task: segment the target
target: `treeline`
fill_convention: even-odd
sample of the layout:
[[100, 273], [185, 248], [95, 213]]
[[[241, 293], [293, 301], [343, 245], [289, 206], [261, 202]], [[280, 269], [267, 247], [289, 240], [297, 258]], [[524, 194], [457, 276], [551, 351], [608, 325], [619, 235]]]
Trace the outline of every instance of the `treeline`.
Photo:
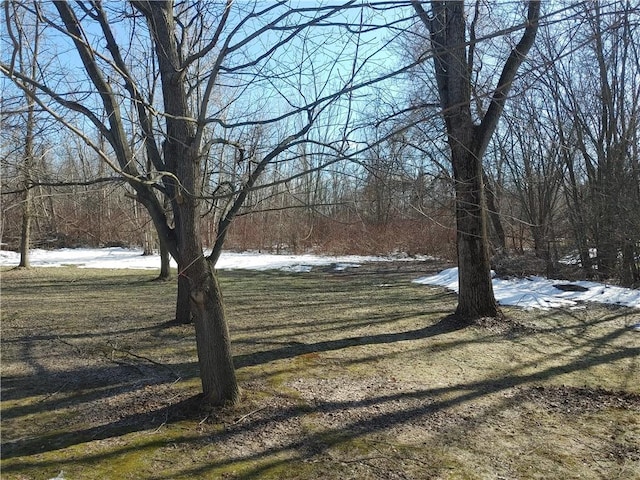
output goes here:
[[[586, 277], [614, 281], [631, 286], [640, 284], [640, 36], [638, 5], [618, 1], [606, 5], [595, 2], [576, 5], [561, 21], [550, 14], [540, 28], [538, 38], [513, 89], [500, 124], [484, 156], [484, 177], [493, 256], [529, 255], [542, 261], [549, 276], [557, 273], [562, 261], [576, 261]], [[297, 152], [292, 161], [270, 163], [250, 190], [227, 233], [226, 248], [286, 252], [432, 255], [453, 260], [456, 256], [453, 178], [431, 63], [424, 62], [395, 79], [405, 94], [391, 98], [371, 87], [369, 106], [351, 129], [359, 132], [358, 154], [336, 156], [322, 149]], [[119, 179], [83, 142], [53, 126], [44, 113], [34, 113], [38, 127], [27, 163], [24, 140], [30, 123], [23, 96], [3, 97], [4, 116], [2, 134], [2, 248], [18, 249], [26, 214], [32, 219], [30, 245], [43, 248], [119, 245], [158, 249], [157, 235], [146, 209], [138, 202], [132, 188]], [[220, 217], [261, 158], [260, 146], [271, 133], [260, 125], [241, 134], [248, 151], [224, 145], [210, 146], [201, 174], [213, 187], [205, 189], [200, 230], [205, 246], [212, 247], [218, 234]], [[480, 63], [474, 70], [473, 98], [479, 115], [488, 108], [492, 72]], [[426, 35], [415, 26], [398, 40], [417, 60], [430, 46], [415, 40]], [[476, 44], [475, 58], [489, 58], [497, 54], [491, 41]], [[484, 16], [498, 18], [500, 12], [486, 11]]]
[[[426, 184], [424, 174], [414, 178], [407, 174], [391, 179], [388, 171], [371, 171], [368, 175], [346, 165], [344, 171], [318, 172], [313, 179], [308, 177], [274, 186], [261, 186], [252, 193], [246, 207], [232, 224], [227, 241], [228, 248], [238, 250], [256, 250], [278, 253], [298, 253], [310, 251], [335, 254], [376, 254], [405, 253], [411, 255], [426, 254], [455, 259], [455, 230], [451, 207], [453, 200], [450, 185], [440, 180]], [[147, 213], [137, 202], [127, 186], [116, 180], [94, 181], [105, 176], [98, 162], [86, 162], [81, 157], [67, 158], [64, 165], [53, 169], [45, 160], [32, 173], [33, 191], [31, 243], [33, 248], [91, 247], [120, 246], [141, 248], [150, 252], [159, 249], [157, 237]], [[2, 236], [3, 248], [17, 250], [20, 244], [24, 196], [20, 173], [12, 164], [3, 163], [4, 186]], [[212, 246], [216, 237], [216, 217], [208, 215], [201, 218], [201, 231], [205, 246]]]

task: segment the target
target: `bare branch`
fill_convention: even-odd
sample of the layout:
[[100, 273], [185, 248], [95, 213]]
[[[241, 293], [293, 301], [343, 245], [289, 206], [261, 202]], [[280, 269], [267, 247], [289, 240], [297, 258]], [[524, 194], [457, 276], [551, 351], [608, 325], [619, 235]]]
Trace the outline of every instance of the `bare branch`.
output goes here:
[[525, 30], [520, 40], [516, 46], [511, 52], [504, 66], [496, 88], [493, 95], [492, 100], [485, 114], [477, 131], [476, 147], [478, 152], [484, 152], [496, 127], [502, 112], [514, 79], [520, 66], [523, 62], [526, 56], [534, 42], [539, 27], [540, 7], [540, 0], [530, 0], [528, 6], [527, 21]]
[[108, 138], [115, 151], [121, 169], [131, 176], [135, 177], [139, 176], [135, 164], [131, 161], [132, 155], [127, 142], [118, 100], [107, 80], [97, 63], [94, 51], [90, 47], [85, 40], [79, 21], [68, 3], [64, 1], [55, 1], [54, 3], [67, 30], [71, 36], [87, 73], [92, 82], [95, 86], [102, 100], [110, 126]]
[[0, 192], [2, 195], [6, 195], [19, 193], [23, 193], [28, 190], [39, 187], [57, 187], [80, 186], [87, 186], [105, 183], [122, 183], [125, 181], [122, 177], [118, 176], [116, 177], [102, 177], [84, 181], [43, 181], [31, 182], [26, 186], [22, 188], [8, 191], [4, 190]]
[[226, 0], [224, 11], [222, 17], [210, 42], [206, 46], [183, 61], [181, 69], [186, 69], [197, 60], [203, 57], [213, 50], [217, 45], [223, 30], [227, 22], [233, 2], [233, 0]]
[[100, 3], [96, 5], [97, 10], [95, 17], [99, 23], [106, 39], [107, 48], [113, 57], [116, 67], [125, 83], [125, 87], [130, 94], [136, 106], [137, 111], [140, 124], [144, 133], [144, 142], [147, 154], [152, 163], [157, 170], [165, 170], [166, 166], [163, 161], [153, 133], [153, 126], [146, 107], [146, 103], [126, 65], [120, 53], [120, 50], [110, 27], [104, 11]]

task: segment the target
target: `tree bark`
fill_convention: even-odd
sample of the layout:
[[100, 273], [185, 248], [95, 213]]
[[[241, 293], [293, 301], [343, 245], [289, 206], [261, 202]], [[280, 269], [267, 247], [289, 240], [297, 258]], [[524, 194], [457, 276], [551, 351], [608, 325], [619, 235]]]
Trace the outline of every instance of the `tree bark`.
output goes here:
[[21, 230], [20, 259], [18, 267], [21, 268], [30, 268], [30, 261], [29, 257], [30, 253], [31, 233], [32, 207], [32, 196], [31, 189], [27, 188], [23, 199], [22, 223]]
[[412, 2], [415, 10], [429, 31], [437, 86], [450, 149], [454, 175], [456, 198], [457, 244], [459, 276], [459, 298], [456, 313], [471, 320], [483, 317], [497, 317], [501, 316], [492, 288], [487, 229], [486, 198], [483, 176], [482, 158], [500, 118], [510, 89], [518, 69], [533, 43], [537, 31], [540, 6], [538, 1], [531, 0], [528, 5], [527, 22], [523, 35], [506, 60], [489, 105], [478, 125], [474, 124], [471, 112], [471, 85], [473, 61], [472, 56], [475, 45], [467, 47], [465, 6], [463, 1], [431, 1], [431, 16], [423, 8], [419, 1]]
[[457, 247], [459, 275], [459, 296], [456, 314], [469, 319], [499, 316], [499, 310], [494, 296], [491, 275], [486, 209], [484, 205], [484, 188], [482, 180], [482, 164], [478, 158], [466, 149], [458, 147], [452, 150], [452, 159], [454, 170], [456, 201]]
[[27, 121], [27, 130], [25, 140], [25, 147], [23, 165], [24, 185], [25, 189], [22, 208], [22, 217], [19, 268], [30, 268], [30, 258], [31, 230], [33, 211], [33, 194], [30, 183], [32, 182], [33, 169], [34, 141], [33, 133], [34, 127], [34, 103], [29, 99], [29, 103]]
[[161, 281], [166, 281], [172, 278], [171, 271], [171, 260], [172, 256], [168, 241], [156, 227], [156, 231], [158, 242], [159, 247], [160, 263], [160, 272], [156, 280]]
[[620, 275], [621, 283], [623, 286], [634, 287], [640, 280], [640, 271], [637, 260], [639, 252], [635, 249], [632, 241], [626, 240], [623, 245], [622, 252], [622, 263]]
[[159, 251], [160, 255], [161, 265], [160, 271], [158, 279], [163, 281], [171, 279], [171, 270], [170, 266], [171, 256], [168, 248], [165, 241], [159, 241]]
[[122, 75], [125, 87], [138, 106], [138, 119], [145, 134], [145, 145], [148, 157], [158, 171], [166, 171], [170, 175], [163, 175], [162, 193], [170, 199], [174, 228], [169, 227], [165, 211], [156, 197], [153, 188], [136, 180], [141, 178], [129, 143], [120, 108], [121, 98], [116, 95], [96, 59], [95, 52], [84, 42], [80, 24], [69, 3], [56, 1], [55, 5], [66, 28], [71, 35], [87, 73], [99, 93], [103, 103], [109, 127], [100, 123], [97, 117], [82, 109], [101, 131], [112, 146], [123, 175], [128, 179], [138, 198], [148, 210], [159, 235], [163, 236], [171, 253], [181, 267], [179, 275], [187, 278], [193, 306], [197, 305], [196, 318], [197, 348], [205, 403], [217, 405], [238, 401], [238, 390], [220, 292], [211, 267], [204, 257], [200, 235], [200, 205], [197, 193], [201, 185], [201, 139], [196, 141], [196, 122], [187, 99], [186, 71], [181, 61], [182, 52], [178, 45], [176, 20], [173, 15], [173, 1], [132, 1], [132, 5], [147, 19], [154, 46], [162, 93], [165, 132], [162, 153], [155, 140], [155, 132], [143, 99], [124, 61], [100, 3], [94, 3], [95, 17], [100, 23], [109, 50]]
[[[27, 107], [27, 114], [24, 150], [23, 171], [23, 175], [25, 192], [24, 193], [21, 232], [20, 255], [19, 268], [30, 268], [30, 263], [31, 230], [33, 215], [33, 192], [31, 188], [35, 166], [34, 155], [35, 107], [35, 102], [30, 95], [26, 95]], [[22, 35], [20, 45], [20, 67], [24, 70], [28, 66], [29, 74], [33, 80], [37, 74], [37, 61], [40, 40], [39, 35], [39, 19], [36, 17], [35, 29], [33, 39], [33, 49], [32, 58], [25, 60], [22, 49]], [[32, 86], [28, 88], [32, 93], [36, 90]], [[30, 65], [24, 65], [28, 61]]]
[[[231, 344], [223, 304], [222, 294], [214, 272], [214, 265], [204, 255], [199, 226], [199, 203], [194, 197], [183, 198], [177, 201], [176, 218], [180, 270], [178, 274], [180, 287], [180, 279], [186, 278], [188, 283], [183, 283], [183, 287], [187, 287], [178, 298], [182, 301], [188, 290], [190, 302], [190, 312], [193, 316], [204, 403], [208, 405], [222, 405], [236, 403], [240, 396], [231, 351]], [[180, 158], [186, 160], [179, 163], [177, 170], [185, 188], [194, 185], [198, 174], [197, 163], [193, 161], [193, 151], [180, 144], [170, 146], [181, 149], [183, 154]], [[186, 314], [181, 310], [180, 315]]]
[[[176, 323], [185, 324], [192, 323], [191, 303], [190, 296], [190, 287], [189, 280], [184, 274], [178, 273], [178, 287], [176, 305], [175, 319]], [[182, 270], [179, 265], [178, 268], [180, 273]]]
[[189, 274], [192, 280], [190, 297], [192, 304], [192, 310], [194, 318], [198, 356], [204, 403], [210, 405], [220, 405], [237, 403], [239, 394], [230, 346], [230, 339], [225, 316], [223, 298], [212, 264], [202, 256], [189, 268]]
[[214, 262], [209, 262], [204, 255], [200, 229], [200, 201], [195, 194], [201, 184], [200, 147], [196, 139], [196, 126], [187, 99], [185, 79], [175, 35], [176, 29], [171, 2], [134, 2], [135, 6], [147, 17], [154, 39], [160, 74], [164, 107], [167, 114], [164, 153], [165, 164], [180, 182], [169, 181], [178, 252], [179, 278], [186, 277], [188, 281], [192, 311], [194, 318], [197, 348], [204, 403], [211, 405], [221, 405], [236, 402], [239, 398], [239, 391], [231, 354], [231, 348], [221, 292], [213, 270]]
[[504, 228], [502, 224], [498, 200], [495, 189], [491, 187], [489, 178], [484, 169], [482, 173], [486, 197], [489, 219], [491, 220], [492, 232], [491, 238], [493, 242], [496, 253], [503, 255], [507, 253], [506, 244], [506, 236]]

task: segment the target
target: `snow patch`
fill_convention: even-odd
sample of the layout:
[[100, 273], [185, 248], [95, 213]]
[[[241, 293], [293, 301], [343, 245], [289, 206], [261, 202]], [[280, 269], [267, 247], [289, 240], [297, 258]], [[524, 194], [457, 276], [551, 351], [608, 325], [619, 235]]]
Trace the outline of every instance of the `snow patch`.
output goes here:
[[[515, 305], [526, 309], [537, 308], [541, 309], [564, 308], [577, 309], [584, 308], [581, 302], [596, 302], [636, 308], [640, 308], [640, 290], [631, 289], [585, 281], [573, 282], [550, 280], [542, 277], [532, 276], [521, 279], [500, 279], [493, 277], [494, 292], [497, 300], [501, 305]], [[239, 253], [223, 252], [217, 264], [217, 269], [280, 270], [297, 273], [306, 272], [317, 266], [329, 266], [335, 271], [359, 267], [362, 263], [405, 260], [409, 261], [413, 258], [362, 256], [281, 255], [246, 252]], [[30, 262], [34, 267], [57, 267], [65, 265], [74, 265], [80, 268], [133, 269], [159, 269], [160, 259], [158, 255], [143, 256], [141, 250], [113, 247], [98, 249], [72, 249], [46, 250], [36, 249], [31, 251]], [[438, 274], [413, 280], [418, 284], [442, 286], [456, 292], [458, 291], [458, 268], [451, 268], [442, 271]], [[19, 262], [19, 254], [11, 251], [0, 251], [0, 266], [17, 266]], [[379, 284], [380, 288], [388, 287], [388, 284]], [[177, 267], [172, 260], [172, 267]]]
[[[30, 264], [35, 267], [57, 267], [71, 265], [81, 268], [126, 269], [159, 269], [160, 263], [160, 255], [151, 255], [143, 256], [141, 250], [114, 247], [108, 248], [90, 249], [86, 248], [72, 249], [67, 248], [55, 250], [34, 249], [30, 251]], [[293, 272], [308, 272], [315, 266], [329, 266], [333, 265], [335, 270], [339, 271], [360, 266], [362, 263], [398, 260], [412, 260], [408, 258], [397, 259], [390, 257], [362, 256], [351, 255], [343, 256], [299, 255], [284, 255], [266, 254], [255, 252], [223, 252], [215, 268], [228, 270], [239, 269], [262, 270], [278, 269]], [[0, 266], [17, 266], [19, 262], [19, 253], [10, 251], [0, 251]], [[171, 259], [171, 266], [177, 268], [176, 263]]]
[[[493, 279], [493, 286], [496, 299], [501, 305], [508, 305], [517, 306], [527, 309], [537, 308], [546, 310], [554, 308], [579, 308], [578, 302], [594, 302], [624, 306], [634, 308], [640, 308], [640, 290], [632, 289], [585, 281], [571, 282], [552, 280], [542, 277], [532, 276], [522, 279]], [[458, 268], [450, 268], [435, 275], [416, 279], [414, 283], [440, 286], [458, 292]]]

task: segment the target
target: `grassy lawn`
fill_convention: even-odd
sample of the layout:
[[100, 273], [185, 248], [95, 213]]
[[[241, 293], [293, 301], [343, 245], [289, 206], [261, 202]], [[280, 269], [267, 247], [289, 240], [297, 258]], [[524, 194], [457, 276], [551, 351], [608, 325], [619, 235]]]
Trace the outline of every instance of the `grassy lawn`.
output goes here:
[[481, 478], [502, 479], [601, 478], [640, 479], [640, 334], [627, 327], [640, 320], [637, 310], [589, 305], [577, 310], [531, 311], [504, 309], [517, 328], [457, 328], [449, 315], [455, 309], [455, 296], [439, 288], [411, 284], [417, 273], [396, 271], [383, 265], [337, 272], [321, 270], [303, 274], [242, 271], [221, 273], [242, 396], [239, 406], [211, 411], [201, 410], [192, 398], [200, 391], [192, 327], [167, 324], [174, 316], [175, 282], [153, 282], [153, 272], [91, 270], [64, 268], [2, 271], [2, 479], [48, 479], [63, 471], [65, 479], [190, 479], [194, 478], [319, 479], [374, 479]]

